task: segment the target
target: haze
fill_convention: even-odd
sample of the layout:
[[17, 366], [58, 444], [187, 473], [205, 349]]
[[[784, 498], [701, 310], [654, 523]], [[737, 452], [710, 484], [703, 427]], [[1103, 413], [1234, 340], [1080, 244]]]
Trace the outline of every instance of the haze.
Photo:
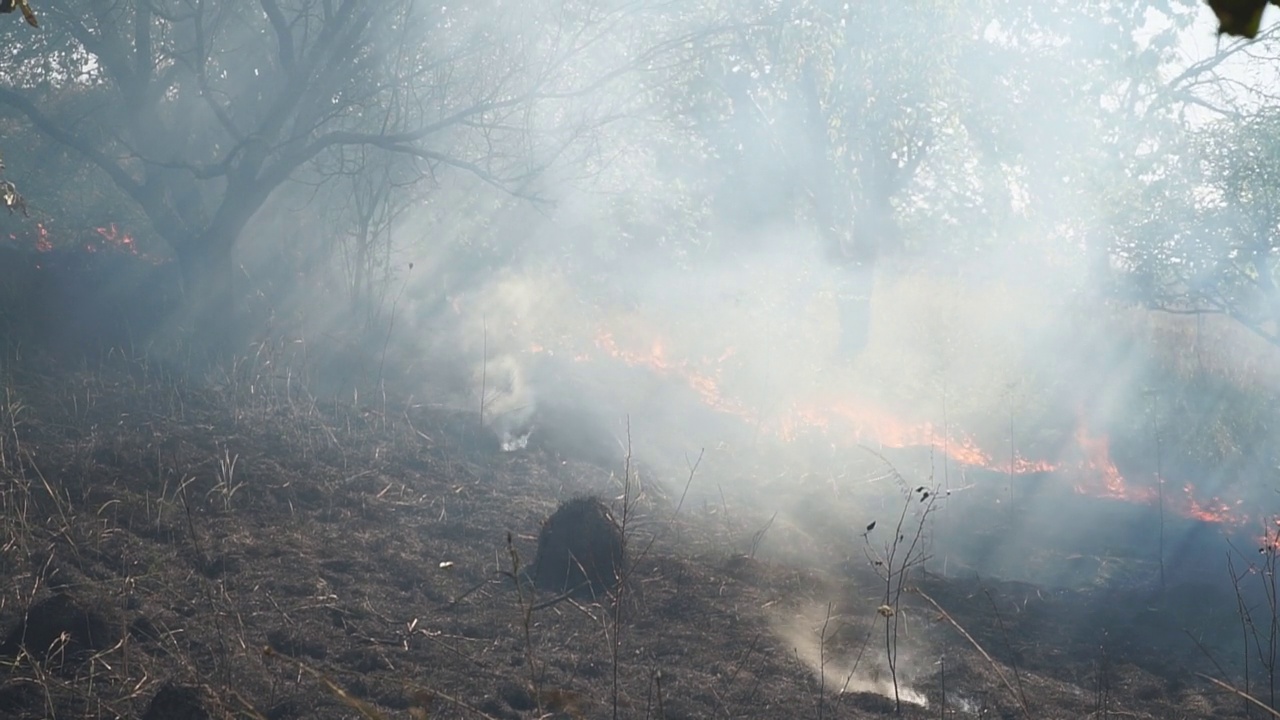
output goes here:
[[[143, 255], [155, 269], [142, 286], [181, 288], [181, 300], [129, 336], [137, 353], [186, 364], [195, 344], [213, 360], [276, 348], [321, 395], [398, 407], [415, 402], [476, 413], [505, 453], [555, 452], [619, 474], [628, 455], [675, 505], [695, 457], [702, 456], [681, 512], [739, 517], [738, 550], [833, 567], [863, 557], [863, 527], [892, 518], [915, 486], [932, 488], [941, 500], [930, 524], [930, 571], [1086, 588], [1113, 554], [1140, 553], [1168, 584], [1216, 573], [1228, 539], [1250, 549], [1272, 525], [1280, 450], [1276, 443], [1280, 306], [1275, 239], [1280, 208], [1280, 106], [1270, 90], [1280, 53], [1273, 24], [1252, 44], [1216, 37], [1213, 14], [1201, 3], [709, 1], [347, 2], [310, 0], [130, 3], [41, 1], [41, 29], [1, 22], [0, 152], [31, 213], [0, 216], [10, 247], [78, 253], [87, 245]], [[1045, 561], [1041, 551], [1097, 563]]]

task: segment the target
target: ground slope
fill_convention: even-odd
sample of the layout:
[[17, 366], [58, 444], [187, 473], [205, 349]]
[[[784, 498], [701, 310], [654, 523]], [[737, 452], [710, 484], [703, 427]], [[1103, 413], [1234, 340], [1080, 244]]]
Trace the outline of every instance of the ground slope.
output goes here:
[[[8, 366], [0, 399], [0, 718], [210, 718], [495, 717], [871, 718], [895, 715], [873, 573], [854, 567], [813, 568], [743, 556], [744, 541], [767, 518], [729, 517], [730, 506], [677, 508], [682, 478], [644, 478], [624, 484], [622, 457], [613, 472], [542, 449], [503, 454], [473, 415], [388, 396], [370, 404], [319, 398], [258, 368], [198, 383], [144, 362], [118, 362], [89, 372]], [[1156, 673], [1138, 648], [1117, 658], [1065, 620], [1090, 599], [1032, 587], [923, 578], [920, 586], [954, 622], [916, 594], [905, 600], [900, 680], [931, 706], [902, 705], [903, 717], [1182, 718], [1235, 718], [1242, 703], [1195, 680]], [[518, 590], [510, 576], [533, 560], [539, 526], [563, 499], [598, 494], [626, 519], [633, 565], [620, 601], [567, 599]], [[958, 624], [994, 657], [988, 661], [954, 629]]]

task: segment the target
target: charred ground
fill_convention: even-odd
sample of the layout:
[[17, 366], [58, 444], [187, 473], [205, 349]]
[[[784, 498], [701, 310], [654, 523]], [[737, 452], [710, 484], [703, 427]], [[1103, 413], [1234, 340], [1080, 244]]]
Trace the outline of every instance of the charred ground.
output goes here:
[[[540, 447], [503, 454], [475, 415], [387, 394], [373, 403], [312, 395], [296, 382], [285, 382], [261, 353], [256, 362], [199, 382], [155, 363], [114, 359], [86, 372], [28, 359], [6, 362], [2, 397], [0, 583], [0, 715], [17, 718], [110, 717], [147, 718], [532, 717], [773, 718], [894, 716], [894, 703], [879, 693], [840, 690], [884, 685], [882, 625], [876, 625], [882, 590], [848, 532], [822, 567], [749, 555], [767, 519], [726, 503], [679, 503], [684, 478], [653, 476], [643, 467], [625, 484], [622, 456], [612, 472]], [[1065, 591], [1015, 583], [920, 576], [918, 586], [995, 659], [990, 663], [922, 598], [909, 593], [903, 605], [903, 682], [929, 699], [929, 709], [904, 704], [902, 717], [1023, 717], [1022, 701], [1034, 717], [1221, 718], [1243, 716], [1243, 703], [1195, 677], [1202, 660], [1189, 640], [1180, 661], [1152, 639], [1179, 634], [1182, 588], [1156, 598], [1136, 590]], [[536, 596], [510, 580], [533, 560], [540, 524], [566, 499], [589, 494], [602, 496], [625, 521], [631, 565], [619, 603]], [[804, 645], [819, 647], [817, 673]]]

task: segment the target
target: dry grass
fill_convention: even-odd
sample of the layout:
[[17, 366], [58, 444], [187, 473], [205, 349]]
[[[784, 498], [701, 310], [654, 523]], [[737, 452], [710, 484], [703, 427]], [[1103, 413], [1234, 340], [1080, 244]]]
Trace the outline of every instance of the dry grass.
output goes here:
[[[147, 361], [115, 359], [90, 372], [45, 370], [35, 363], [6, 362], [0, 412], [0, 547], [0, 642], [0, 714], [16, 718], [173, 718], [212, 716], [221, 718], [492, 717], [791, 718], [822, 706], [829, 717], [870, 718], [893, 714], [892, 703], [873, 693], [846, 693], [814, 676], [776, 629], [781, 618], [822, 602], [838, 617], [875, 621], [884, 585], [870, 569], [807, 568], [738, 555], [732, 549], [758, 533], [766, 518], [726, 516], [729, 506], [677, 509], [680, 500], [633, 484], [619, 457], [619, 473], [532, 453], [499, 453], [472, 411], [454, 412], [385, 392], [373, 399], [318, 397], [309, 392], [303, 347], [267, 345], [210, 380]], [[536, 603], [503, 576], [513, 557], [531, 557], [537, 528], [562, 499], [588, 493], [624, 498], [630, 547], [642, 548], [628, 568], [623, 601]], [[1005, 673], [1019, 646], [1002, 652], [990, 611], [966, 602], [964, 586], [939, 580], [928, 590], [991, 655], [946, 646], [947, 628], [910, 619], [899, 661], [913, 664], [914, 689], [930, 699], [933, 710], [904, 703], [902, 717], [979, 717], [979, 712], [1019, 711], [1019, 701], [1002, 693], [995, 669]], [[1136, 657], [1115, 685], [1113, 704], [1133, 718], [1230, 718], [1239, 706], [1196, 686], [1178, 686], [1138, 668]], [[1093, 654], [1066, 653], [1022, 671], [1029, 695], [1046, 718], [1086, 717], [1092, 710], [1079, 690]], [[1071, 632], [1047, 613], [1006, 616], [1009, 635], [1030, 643]], [[830, 626], [818, 640], [834, 663], [845, 663], [848, 637]], [[946, 702], [934, 667], [940, 652], [946, 652]], [[926, 618], [926, 609], [902, 601], [904, 618]], [[656, 479], [678, 489], [687, 477]]]

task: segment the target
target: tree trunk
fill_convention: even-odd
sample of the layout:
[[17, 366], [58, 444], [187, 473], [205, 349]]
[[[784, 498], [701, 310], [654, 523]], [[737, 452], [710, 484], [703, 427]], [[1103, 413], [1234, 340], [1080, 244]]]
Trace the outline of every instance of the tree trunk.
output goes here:
[[874, 264], [849, 263], [843, 267], [836, 295], [839, 316], [840, 332], [837, 353], [837, 359], [842, 362], [853, 362], [869, 344], [871, 317], [871, 303], [875, 279]]
[[195, 349], [211, 359], [225, 358], [237, 350], [236, 341], [242, 330], [241, 308], [235, 293], [232, 253], [235, 237], [205, 234], [195, 239], [173, 245], [183, 278], [184, 292], [183, 325]]

